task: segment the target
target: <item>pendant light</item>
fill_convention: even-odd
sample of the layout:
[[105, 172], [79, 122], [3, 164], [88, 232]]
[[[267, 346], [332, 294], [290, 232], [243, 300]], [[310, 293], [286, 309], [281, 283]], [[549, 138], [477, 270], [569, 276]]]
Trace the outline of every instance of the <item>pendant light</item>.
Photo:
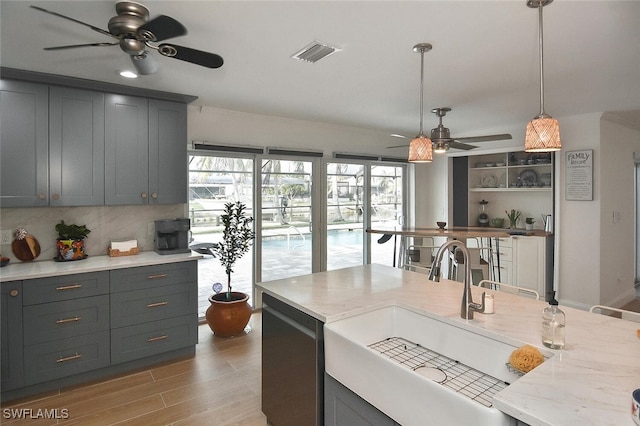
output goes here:
[[525, 139], [525, 151], [530, 152], [540, 152], [557, 151], [561, 149], [561, 145], [558, 121], [544, 112], [544, 82], [543, 53], [543, 7], [551, 3], [554, 0], [527, 0], [527, 6], [531, 8], [537, 8], [539, 13], [539, 45], [540, 67], [540, 113], [531, 121], [527, 124]]
[[423, 108], [424, 64], [424, 53], [429, 51], [432, 49], [432, 45], [428, 43], [419, 43], [413, 47], [413, 51], [421, 53], [421, 73], [420, 96], [420, 129], [419, 134], [410, 142], [408, 162], [425, 163], [432, 162], [433, 153], [432, 152], [432, 140], [423, 133]]

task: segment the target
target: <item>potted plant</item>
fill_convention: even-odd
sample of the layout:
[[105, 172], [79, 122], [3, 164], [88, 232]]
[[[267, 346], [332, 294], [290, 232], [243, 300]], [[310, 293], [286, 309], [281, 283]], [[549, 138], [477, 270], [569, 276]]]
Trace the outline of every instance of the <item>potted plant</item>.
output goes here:
[[222, 337], [230, 337], [242, 333], [250, 319], [252, 309], [248, 302], [249, 297], [246, 293], [232, 291], [231, 278], [236, 261], [248, 252], [255, 236], [252, 226], [253, 218], [246, 215], [246, 205], [240, 201], [225, 203], [224, 213], [220, 217], [223, 227], [222, 241], [213, 245], [210, 249], [210, 253], [219, 259], [227, 276], [227, 291], [218, 293], [209, 297], [210, 305], [206, 312], [206, 318], [209, 326], [215, 335]]
[[55, 226], [55, 230], [58, 234], [57, 243], [57, 247], [58, 255], [57, 260], [67, 261], [74, 260], [80, 260], [86, 258], [85, 247], [84, 240], [91, 231], [85, 225], [67, 224], [63, 220]]
[[517, 227], [517, 223], [521, 215], [521, 212], [517, 210], [513, 209], [509, 212], [505, 211], [509, 220], [511, 229], [515, 229]]
[[527, 217], [525, 220], [525, 229], [528, 230], [533, 230], [534, 222], [535, 224], [535, 219], [531, 217]]

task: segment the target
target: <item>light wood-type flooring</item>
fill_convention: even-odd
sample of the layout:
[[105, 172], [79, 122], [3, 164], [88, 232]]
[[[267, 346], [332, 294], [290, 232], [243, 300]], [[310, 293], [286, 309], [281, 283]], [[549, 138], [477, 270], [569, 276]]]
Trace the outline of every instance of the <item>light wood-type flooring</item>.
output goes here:
[[[7, 405], [3, 404], [0, 419], [1, 425], [50, 425], [54, 424], [75, 425], [173, 425], [177, 426], [224, 425], [262, 426], [267, 425], [265, 416], [261, 413], [261, 313], [255, 313], [250, 322], [251, 331], [243, 336], [225, 339], [215, 337], [205, 323], [199, 327], [199, 342], [196, 346], [196, 356], [172, 362], [98, 382], [26, 399], [14, 401]], [[8, 409], [30, 409], [34, 417], [40, 409], [50, 409], [68, 410], [68, 419], [64, 420], [10, 420], [6, 418]]]

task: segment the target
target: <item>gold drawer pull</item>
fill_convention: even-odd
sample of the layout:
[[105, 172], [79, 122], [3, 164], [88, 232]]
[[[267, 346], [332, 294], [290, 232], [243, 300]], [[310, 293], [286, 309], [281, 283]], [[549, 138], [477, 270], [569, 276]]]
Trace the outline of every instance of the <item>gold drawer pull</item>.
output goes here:
[[168, 277], [166, 273], [161, 273], [163, 274], [159, 274], [151, 275], [147, 276], [147, 279], [156, 279]]
[[152, 337], [147, 340], [149, 342], [153, 342], [167, 339], [169, 337], [166, 335], [161, 335], [163, 336]]
[[78, 289], [82, 287], [82, 284], [75, 284], [71, 285], [58, 287], [55, 289], [58, 291], [70, 290], [74, 289]]
[[151, 308], [163, 306], [167, 305], [169, 303], [166, 301], [162, 301], [164, 302], [151, 303], [146, 305], [148, 307], [146, 308]]
[[72, 322], [76, 322], [81, 320], [81, 317], [76, 316], [76, 317], [69, 318], [56, 320], [57, 325], [58, 324], [62, 324]]
[[77, 353], [76, 354], [71, 356], [60, 358], [56, 360], [57, 363], [61, 363], [78, 359], [82, 357], [82, 355]]

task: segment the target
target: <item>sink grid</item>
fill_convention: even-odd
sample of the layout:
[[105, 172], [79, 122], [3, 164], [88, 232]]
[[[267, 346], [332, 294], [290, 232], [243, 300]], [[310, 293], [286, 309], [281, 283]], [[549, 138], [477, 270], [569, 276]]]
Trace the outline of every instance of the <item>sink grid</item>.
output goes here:
[[398, 363], [414, 371], [421, 367], [434, 367], [445, 373], [446, 379], [439, 383], [487, 407], [492, 407], [492, 399], [495, 394], [509, 385], [505, 382], [456, 361], [405, 339], [397, 337], [392, 337], [367, 346]]

